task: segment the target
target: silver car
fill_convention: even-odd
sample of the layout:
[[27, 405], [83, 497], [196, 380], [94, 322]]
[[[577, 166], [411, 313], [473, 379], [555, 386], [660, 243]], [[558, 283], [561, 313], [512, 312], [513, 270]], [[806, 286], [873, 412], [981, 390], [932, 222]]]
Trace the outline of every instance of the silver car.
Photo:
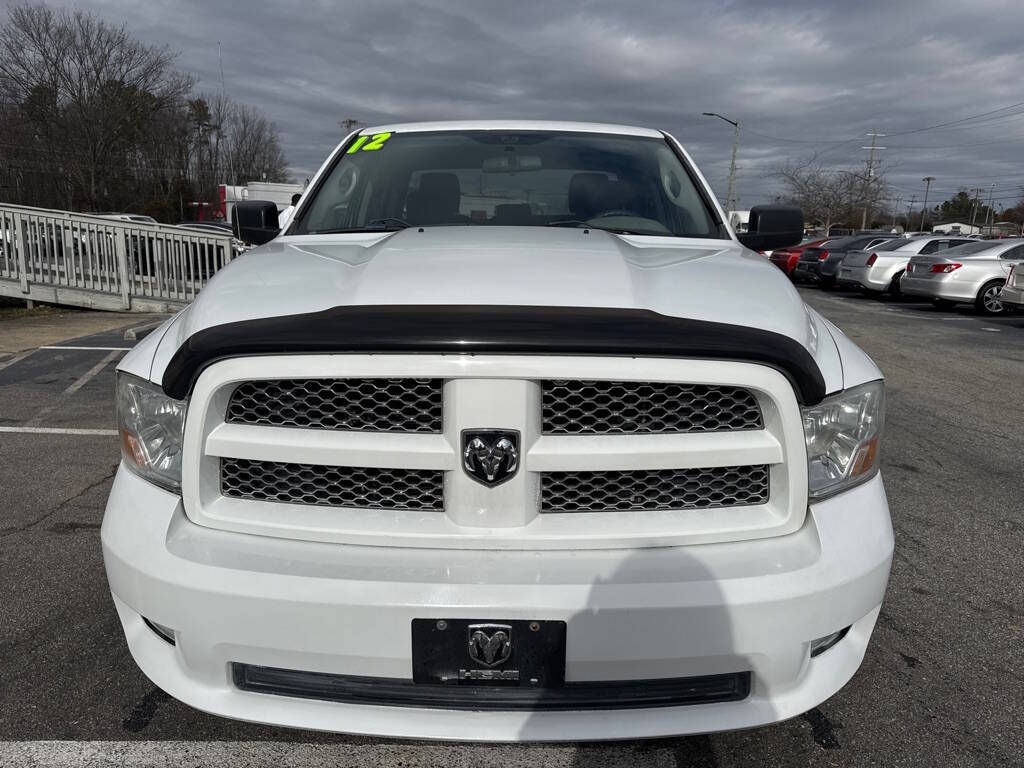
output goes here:
[[911, 258], [901, 282], [901, 289], [904, 294], [930, 297], [936, 305], [948, 307], [958, 303], [972, 303], [982, 314], [1001, 314], [1005, 310], [999, 294], [1014, 263], [1024, 262], [1024, 239], [1005, 239], [996, 241], [975, 241], [933, 256], [919, 255]]
[[1019, 310], [1024, 310], [1024, 264], [1015, 264], [1010, 270], [1005, 283], [1000, 292], [999, 298], [1004, 307], [1013, 308]]
[[963, 237], [951, 237], [949, 235], [893, 239], [864, 250], [848, 252], [841, 263], [836, 280], [841, 284], [856, 284], [871, 292], [879, 293], [888, 292], [896, 298], [901, 292], [901, 281], [908, 263], [913, 256], [935, 254], [973, 241]]

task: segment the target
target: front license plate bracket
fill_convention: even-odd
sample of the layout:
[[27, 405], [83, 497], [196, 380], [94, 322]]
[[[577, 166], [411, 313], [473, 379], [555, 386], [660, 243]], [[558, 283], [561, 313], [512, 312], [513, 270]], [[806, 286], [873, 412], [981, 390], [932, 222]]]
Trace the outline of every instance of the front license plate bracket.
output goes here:
[[565, 672], [566, 624], [562, 621], [518, 620], [484, 620], [457, 618], [412, 620], [412, 662], [414, 683], [427, 685], [514, 686], [529, 688], [558, 688], [564, 686]]

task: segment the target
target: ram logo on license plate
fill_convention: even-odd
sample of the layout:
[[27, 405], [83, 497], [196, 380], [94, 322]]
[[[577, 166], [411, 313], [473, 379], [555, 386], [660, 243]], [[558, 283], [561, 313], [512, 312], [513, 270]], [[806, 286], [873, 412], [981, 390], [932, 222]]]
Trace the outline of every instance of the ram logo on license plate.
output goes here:
[[470, 624], [468, 628], [469, 640], [468, 647], [470, 658], [477, 663], [486, 667], [494, 667], [510, 659], [512, 649], [511, 638], [511, 626], [502, 624]]
[[460, 669], [459, 676], [461, 680], [490, 681], [519, 681], [519, 671], [515, 669], [501, 670], [491, 669], [509, 660], [512, 654], [512, 629], [510, 625], [502, 624], [470, 624], [467, 629], [468, 633], [468, 653], [471, 660], [486, 669]]
[[562, 687], [565, 674], [566, 622], [556, 620], [504, 619], [491, 620], [447, 618], [419, 619], [412, 620], [412, 657], [413, 681], [418, 684], [528, 687], [537, 689]]

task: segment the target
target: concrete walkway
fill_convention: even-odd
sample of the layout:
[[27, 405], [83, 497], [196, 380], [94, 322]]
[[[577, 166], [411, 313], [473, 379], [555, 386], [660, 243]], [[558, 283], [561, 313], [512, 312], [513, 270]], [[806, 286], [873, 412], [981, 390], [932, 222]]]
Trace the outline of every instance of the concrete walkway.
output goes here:
[[36, 313], [30, 312], [9, 317], [0, 312], [0, 362], [19, 353], [66, 340], [115, 330], [139, 327], [164, 319], [168, 315], [128, 314], [105, 312], [59, 310]]

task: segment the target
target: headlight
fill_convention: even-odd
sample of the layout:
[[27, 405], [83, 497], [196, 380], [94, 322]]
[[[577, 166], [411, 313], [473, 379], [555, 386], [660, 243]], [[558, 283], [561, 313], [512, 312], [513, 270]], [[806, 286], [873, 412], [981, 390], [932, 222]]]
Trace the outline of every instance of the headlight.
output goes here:
[[159, 386], [129, 374], [117, 373], [117, 410], [123, 460], [130, 469], [145, 479], [169, 490], [180, 491], [183, 430], [187, 401], [173, 399], [167, 396]]
[[844, 391], [814, 406], [802, 409], [804, 430], [808, 459], [809, 494], [811, 499], [819, 499], [849, 488], [872, 477], [877, 471], [879, 459], [879, 446], [884, 422], [884, 386], [882, 381], [874, 381]]

